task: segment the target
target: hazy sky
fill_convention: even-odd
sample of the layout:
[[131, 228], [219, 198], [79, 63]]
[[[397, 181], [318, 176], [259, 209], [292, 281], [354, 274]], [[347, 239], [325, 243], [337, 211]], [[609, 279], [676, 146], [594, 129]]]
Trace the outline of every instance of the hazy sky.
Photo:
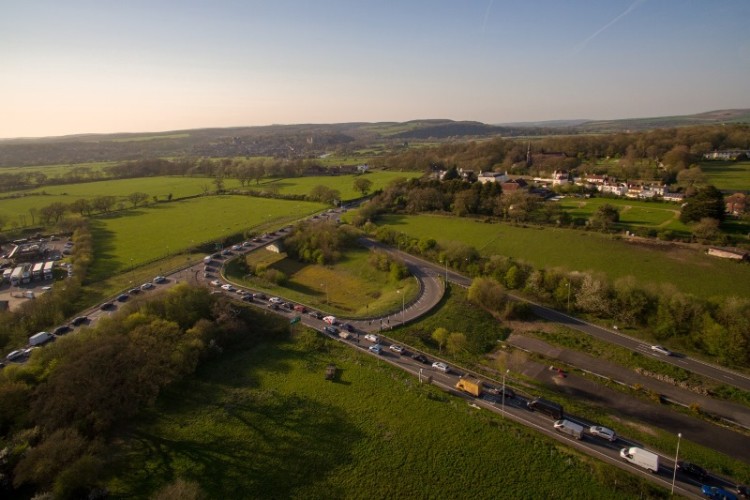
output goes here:
[[42, 136], [81, 133], [154, 131], [193, 128], [252, 125], [362, 121], [401, 121], [424, 118], [445, 118], [493, 123], [580, 118], [602, 119], [686, 114], [724, 108], [750, 107], [750, 0], [373, 0], [205, 0], [0, 0], [0, 137]]

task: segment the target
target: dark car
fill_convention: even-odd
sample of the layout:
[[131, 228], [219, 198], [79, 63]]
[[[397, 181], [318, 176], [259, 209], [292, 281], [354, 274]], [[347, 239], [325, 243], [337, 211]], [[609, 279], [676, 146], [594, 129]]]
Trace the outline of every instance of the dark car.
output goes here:
[[412, 359], [424, 364], [429, 364], [431, 363], [429, 359], [425, 356], [422, 354], [413, 354]]
[[736, 491], [739, 497], [742, 498], [750, 498], [750, 489], [748, 486], [742, 485], [737, 485], [736, 487]]
[[113, 303], [111, 302], [106, 302], [101, 305], [100, 305], [99, 309], [103, 311], [109, 310], [114, 308], [115, 307]]
[[266, 306], [269, 308], [273, 310], [278, 310], [279, 308], [280, 307], [276, 304], [274, 303], [270, 303]]
[[252, 302], [253, 301], [253, 297], [252, 294], [244, 294], [241, 300], [248, 302]]
[[283, 304], [283, 307], [290, 310], [293, 310], [295, 306], [293, 303], [289, 302]]
[[118, 294], [117, 301], [122, 302], [128, 301], [129, 295], [124, 293], [119, 295]]
[[89, 318], [86, 316], [81, 316], [77, 317], [71, 322], [73, 326], [78, 326], [88, 321]]
[[707, 478], [708, 474], [706, 470], [696, 464], [684, 461], [678, 461], [677, 468], [680, 471], [684, 474], [698, 480], [702, 482]]
[[309, 317], [310, 316], [317, 319], [321, 319], [323, 318], [323, 314], [319, 312], [315, 311], [313, 311], [309, 313]]
[[71, 331], [71, 327], [68, 325], [63, 325], [54, 329], [52, 332], [55, 336], [63, 335]]
[[141, 290], [138, 288], [130, 288], [132, 289], [128, 290], [128, 294], [133, 295], [139, 294]]
[[351, 333], [355, 332], [355, 329], [351, 324], [345, 323], [340, 326], [343, 328], [347, 331]]
[[325, 328], [324, 326], [324, 331], [332, 335], [335, 335], [339, 333], [339, 329], [333, 326], [326, 326]]
[[266, 300], [267, 298], [267, 296], [265, 294], [261, 293], [255, 293], [254, 295], [253, 293], [253, 298], [259, 300]]
[[498, 396], [503, 396], [503, 392], [505, 398], [515, 398], [515, 392], [511, 388], [506, 386], [503, 391], [503, 386], [498, 387], [488, 387], [487, 390], [488, 393]]

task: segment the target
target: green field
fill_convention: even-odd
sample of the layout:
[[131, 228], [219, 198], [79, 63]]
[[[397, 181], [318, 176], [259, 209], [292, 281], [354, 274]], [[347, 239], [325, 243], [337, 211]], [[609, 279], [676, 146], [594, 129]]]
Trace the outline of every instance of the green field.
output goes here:
[[600, 206], [607, 204], [620, 208], [620, 219], [619, 226], [624, 229], [640, 227], [657, 228], [665, 228], [681, 232], [690, 232], [689, 228], [679, 221], [680, 206], [677, 204], [661, 202], [651, 202], [627, 199], [607, 198], [577, 198], [567, 197], [559, 202], [560, 206], [574, 218], [589, 219]]
[[707, 161], [700, 164], [701, 169], [709, 177], [709, 182], [721, 190], [727, 190], [734, 191], [739, 190], [750, 191], [750, 161], [741, 161], [737, 162], [723, 161]]
[[28, 174], [32, 172], [41, 172], [51, 178], [62, 177], [72, 170], [81, 167], [90, 169], [93, 172], [99, 172], [108, 166], [114, 165], [120, 163], [115, 161], [105, 161], [103, 162], [93, 162], [87, 163], [65, 164], [42, 165], [18, 167], [0, 167], [0, 173], [7, 174]]
[[103, 279], [136, 266], [175, 254], [204, 243], [219, 240], [224, 237], [256, 228], [278, 227], [325, 208], [322, 204], [299, 201], [290, 201], [251, 197], [226, 195], [190, 199], [119, 212], [114, 215], [90, 219], [95, 244], [94, 251], [95, 259], [90, 273], [93, 280]]
[[[154, 410], [133, 424], [122, 440], [121, 454], [110, 472], [109, 491], [115, 497], [147, 497], [164, 484], [178, 477], [197, 482], [209, 498], [287, 498], [314, 499], [365, 498], [631, 498], [661, 494], [656, 489], [631, 474], [582, 455], [496, 415], [471, 408], [462, 399], [449, 396], [368, 355], [327, 340], [322, 348], [312, 351], [306, 343], [288, 341], [262, 345], [250, 351], [228, 350], [217, 360], [205, 364], [199, 372], [163, 395]], [[340, 369], [336, 382], [324, 380], [325, 365], [332, 362]]]
[[297, 302], [345, 317], [371, 317], [399, 311], [404, 303], [408, 303], [417, 296], [419, 289], [415, 278], [408, 278], [395, 282], [390, 281], [387, 273], [373, 268], [368, 262], [369, 251], [363, 248], [348, 251], [342, 260], [334, 265], [326, 266], [301, 263], [291, 259], [285, 258], [285, 254], [279, 254], [264, 250], [258, 250], [251, 253], [246, 257], [247, 262], [254, 266], [261, 265], [281, 271], [288, 277], [288, 281], [281, 287], [253, 277], [243, 277], [237, 267], [230, 264], [227, 271], [227, 277], [231, 282], [252, 288], [263, 290], [271, 294], [278, 294]]
[[599, 233], [557, 228], [523, 228], [500, 223], [484, 223], [476, 220], [444, 216], [420, 215], [415, 216], [389, 215], [383, 218], [381, 224], [416, 238], [434, 238], [440, 243], [451, 241], [463, 241], [486, 256], [497, 254], [509, 256], [528, 263], [538, 268], [562, 268], [571, 271], [592, 271], [601, 272], [614, 279], [631, 274], [644, 284], [672, 283], [682, 291], [703, 297], [750, 296], [750, 266], [708, 256], [690, 249], [680, 247], [634, 244]]
[[[354, 190], [353, 186], [354, 180], [357, 176], [351, 175], [343, 175], [341, 176], [306, 177], [274, 179], [261, 182], [258, 188], [262, 189], [271, 185], [277, 186], [280, 194], [299, 195], [307, 195], [315, 186], [322, 185], [339, 191], [343, 200], [353, 199], [361, 197], [361, 193]], [[420, 177], [422, 173], [413, 171], [407, 172], [373, 171], [363, 175], [372, 182], [371, 192], [384, 187], [394, 179]], [[248, 187], [252, 189], [256, 186], [251, 182]]]

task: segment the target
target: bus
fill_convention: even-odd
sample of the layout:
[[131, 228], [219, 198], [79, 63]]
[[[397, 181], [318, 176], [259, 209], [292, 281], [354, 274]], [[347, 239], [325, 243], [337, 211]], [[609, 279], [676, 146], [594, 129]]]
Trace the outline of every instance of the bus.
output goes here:
[[13, 269], [13, 270], [10, 277], [10, 282], [12, 286], [19, 286], [21, 283], [23, 272], [23, 268], [22, 266], [18, 266]]

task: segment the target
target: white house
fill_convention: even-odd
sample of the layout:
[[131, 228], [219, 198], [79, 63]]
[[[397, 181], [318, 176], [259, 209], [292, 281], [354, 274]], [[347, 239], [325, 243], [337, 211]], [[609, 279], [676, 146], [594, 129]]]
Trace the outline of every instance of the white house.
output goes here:
[[490, 171], [491, 172], [481, 172], [478, 176], [478, 181], [483, 184], [491, 182], [500, 183], [508, 182], [509, 178], [507, 172], [503, 173], [494, 172]]

